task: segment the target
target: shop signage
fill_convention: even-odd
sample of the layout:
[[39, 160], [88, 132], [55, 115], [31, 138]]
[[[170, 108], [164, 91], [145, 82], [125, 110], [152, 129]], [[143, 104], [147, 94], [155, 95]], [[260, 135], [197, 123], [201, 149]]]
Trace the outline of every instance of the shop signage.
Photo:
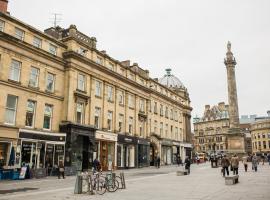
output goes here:
[[96, 134], [96, 139], [102, 140], [113, 141], [117, 141], [117, 135], [113, 133], [105, 132], [101, 131], [97, 131]]
[[26, 171], [27, 171], [27, 167], [22, 167], [20, 172], [19, 179], [25, 179]]
[[172, 141], [168, 140], [162, 140], [162, 143], [161, 144], [165, 146], [172, 146]]
[[92, 138], [96, 137], [95, 136], [94, 131], [92, 131], [76, 128], [71, 128], [71, 133], [74, 133], [80, 135], [88, 136]]
[[19, 138], [33, 139], [38, 140], [50, 141], [54, 141], [65, 142], [65, 134], [63, 134], [63, 136], [50, 135], [45, 133], [44, 131], [44, 134], [36, 133], [38, 134], [27, 132], [20, 132], [19, 134]]
[[180, 142], [176, 142], [174, 141], [173, 140], [172, 145], [176, 146], [180, 146]]
[[141, 138], [139, 139], [138, 140], [138, 144], [146, 145], [150, 145], [150, 140]]
[[119, 143], [130, 144], [136, 144], [138, 143], [138, 139], [137, 137], [129, 136], [118, 134], [118, 141]]

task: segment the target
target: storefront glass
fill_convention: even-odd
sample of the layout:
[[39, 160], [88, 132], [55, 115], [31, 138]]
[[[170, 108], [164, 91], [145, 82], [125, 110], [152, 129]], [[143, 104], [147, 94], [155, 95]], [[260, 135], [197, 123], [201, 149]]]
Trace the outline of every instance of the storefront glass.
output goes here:
[[114, 142], [100, 141], [100, 160], [101, 166], [103, 170], [108, 170], [112, 169], [114, 165], [115, 149], [115, 144]]
[[141, 167], [148, 166], [149, 164], [149, 156], [148, 156], [150, 152], [149, 153], [150, 149], [150, 146], [148, 145], [139, 144], [138, 147], [138, 166]]
[[0, 143], [0, 169], [1, 169], [8, 164], [8, 153], [10, 144], [9, 143], [1, 142]]
[[23, 140], [22, 145], [21, 162], [22, 166], [29, 166], [30, 168], [34, 168], [36, 164], [36, 142], [32, 142], [24, 141]]

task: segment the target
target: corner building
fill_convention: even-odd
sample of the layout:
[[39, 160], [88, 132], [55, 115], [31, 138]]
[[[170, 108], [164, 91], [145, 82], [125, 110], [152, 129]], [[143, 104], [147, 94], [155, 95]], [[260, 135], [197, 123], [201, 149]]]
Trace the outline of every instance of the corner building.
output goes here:
[[135, 63], [131, 64], [129, 60], [121, 62], [109, 56], [106, 52], [97, 49], [97, 40], [82, 33], [73, 25], [66, 29], [55, 27], [46, 29], [44, 33], [14, 18], [4, 10], [0, 13], [0, 49], [1, 59], [0, 82], [0, 144], [7, 161], [12, 148], [16, 151], [16, 165], [29, 164], [35, 169], [53, 169], [62, 159], [71, 174], [76, 170], [83, 170], [90, 169], [95, 158], [100, 160], [103, 170], [122, 168], [143, 167], [153, 164], [154, 158], [159, 154], [162, 159], [162, 164], [172, 164], [176, 154], [185, 156], [189, 145], [188, 140], [190, 132], [190, 101], [186, 87], [179, 88], [162, 84], [156, 79], [149, 78], [149, 72], [141, 68]]

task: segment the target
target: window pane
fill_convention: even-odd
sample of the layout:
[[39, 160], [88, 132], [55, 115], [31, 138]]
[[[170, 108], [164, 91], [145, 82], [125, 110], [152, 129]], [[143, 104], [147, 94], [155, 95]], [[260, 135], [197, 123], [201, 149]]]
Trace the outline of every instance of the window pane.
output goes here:
[[36, 37], [34, 37], [33, 41], [33, 45], [36, 47], [41, 48], [41, 39]]
[[15, 28], [15, 37], [21, 40], [23, 40], [24, 35], [24, 31], [18, 28]]
[[49, 73], [48, 72], [47, 79], [47, 90], [52, 92], [54, 89], [54, 75]]
[[10, 70], [10, 75], [9, 79], [16, 81], [19, 81], [21, 67], [21, 63], [15, 60], [12, 60]]

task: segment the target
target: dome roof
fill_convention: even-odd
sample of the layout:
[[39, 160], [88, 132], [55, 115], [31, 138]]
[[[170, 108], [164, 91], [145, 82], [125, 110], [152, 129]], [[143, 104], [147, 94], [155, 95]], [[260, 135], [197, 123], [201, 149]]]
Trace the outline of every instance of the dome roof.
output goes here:
[[159, 83], [166, 86], [170, 88], [172, 87], [173, 88], [185, 88], [185, 87], [181, 81], [175, 76], [171, 74], [171, 69], [166, 69], [166, 73], [163, 77], [159, 79]]

